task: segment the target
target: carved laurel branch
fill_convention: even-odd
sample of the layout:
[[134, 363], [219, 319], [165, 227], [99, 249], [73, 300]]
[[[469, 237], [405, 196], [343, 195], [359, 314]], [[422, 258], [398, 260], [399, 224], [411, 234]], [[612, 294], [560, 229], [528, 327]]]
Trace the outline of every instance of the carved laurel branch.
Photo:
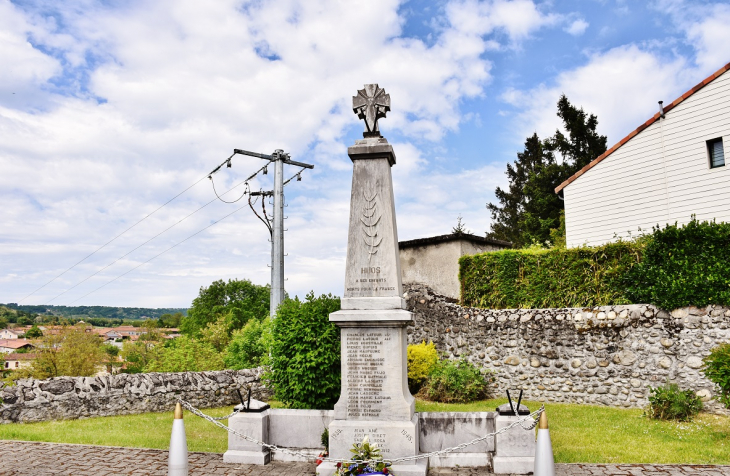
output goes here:
[[368, 248], [368, 262], [378, 252], [377, 248], [382, 241], [382, 236], [379, 236], [377, 225], [379, 224], [382, 214], [378, 212], [377, 203], [376, 199], [379, 191], [374, 192], [370, 191], [370, 193], [363, 191], [363, 197], [365, 200], [365, 205], [360, 220], [363, 225], [364, 240]]

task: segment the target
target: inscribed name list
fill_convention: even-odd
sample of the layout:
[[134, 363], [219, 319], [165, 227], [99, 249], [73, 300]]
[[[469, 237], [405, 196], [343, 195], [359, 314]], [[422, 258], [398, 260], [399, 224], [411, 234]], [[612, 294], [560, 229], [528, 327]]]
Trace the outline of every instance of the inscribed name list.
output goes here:
[[389, 407], [388, 402], [393, 399], [388, 387], [388, 375], [386, 363], [385, 349], [389, 348], [391, 341], [394, 337], [388, 327], [368, 330], [361, 330], [348, 329], [343, 336], [345, 340], [346, 358], [347, 419], [375, 419], [382, 418]]

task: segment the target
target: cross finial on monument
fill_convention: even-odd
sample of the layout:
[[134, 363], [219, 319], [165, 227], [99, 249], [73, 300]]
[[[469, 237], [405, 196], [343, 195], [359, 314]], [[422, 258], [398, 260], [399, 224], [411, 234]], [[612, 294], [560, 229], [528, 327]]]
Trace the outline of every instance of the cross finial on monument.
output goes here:
[[362, 137], [381, 137], [378, 126], [378, 119], [386, 117], [386, 112], [390, 111], [390, 96], [381, 88], [376, 84], [366, 84], [363, 90], [358, 90], [358, 94], [353, 97], [353, 111], [357, 114], [360, 119], [364, 119], [366, 127]]

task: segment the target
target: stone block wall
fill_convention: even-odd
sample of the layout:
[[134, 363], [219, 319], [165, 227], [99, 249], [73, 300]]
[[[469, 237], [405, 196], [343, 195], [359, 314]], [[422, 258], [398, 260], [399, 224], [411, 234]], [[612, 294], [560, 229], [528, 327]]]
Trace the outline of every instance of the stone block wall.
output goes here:
[[439, 351], [451, 358], [459, 358], [463, 356], [479, 366], [496, 371], [496, 395], [504, 395], [506, 389], [524, 389], [526, 399], [554, 402], [584, 403], [628, 407], [646, 407], [649, 388], [660, 386], [668, 380], [678, 383], [681, 388], [694, 390], [703, 400], [707, 410], [728, 413], [713, 397], [717, 388], [701, 372], [702, 360], [714, 346], [730, 341], [730, 309], [717, 306], [681, 308], [669, 313], [650, 305], [608, 306], [584, 309], [513, 309], [495, 310], [461, 307], [451, 299], [436, 294], [423, 285], [410, 285], [404, 290], [409, 310], [415, 313], [415, 326], [408, 328], [408, 343], [434, 342]]
[[0, 406], [0, 423], [27, 422], [153, 412], [172, 411], [178, 397], [199, 408], [239, 404], [238, 388], [246, 398], [248, 387], [252, 389], [252, 397], [259, 399], [267, 398], [270, 392], [260, 383], [261, 369], [234, 370], [202, 372], [126, 374], [109, 375], [97, 377], [58, 377], [45, 380], [22, 379], [13, 386], [0, 387], [0, 396], [3, 402]]

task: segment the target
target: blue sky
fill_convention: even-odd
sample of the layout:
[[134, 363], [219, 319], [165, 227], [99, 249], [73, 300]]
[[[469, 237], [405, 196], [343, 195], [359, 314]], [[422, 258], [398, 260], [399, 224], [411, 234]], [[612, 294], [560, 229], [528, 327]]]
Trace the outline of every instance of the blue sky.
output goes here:
[[[377, 82], [391, 95], [392, 111], [381, 123], [381, 131], [395, 147], [398, 162], [393, 169], [400, 240], [449, 233], [460, 214], [471, 231], [482, 235], [491, 223], [484, 204], [494, 200], [494, 187], [506, 185], [504, 169], [534, 131], [544, 138], [560, 126], [554, 107], [561, 93], [599, 118], [599, 130], [612, 145], [656, 112], [658, 99], [669, 102], [730, 61], [730, 6], [725, 2], [669, 0], [638, 2], [611, 0], [553, 1], [513, 0], [371, 0], [365, 3], [328, 0], [217, 1], [99, 2], [89, 0], [62, 2], [0, 0], [0, 168], [0, 302], [168, 307], [188, 307], [200, 288], [217, 279], [245, 278], [262, 285], [269, 281], [269, 246], [265, 227], [245, 208], [145, 264], [149, 260], [238, 208], [219, 201], [176, 223], [215, 197], [206, 179], [61, 277], [51, 280], [201, 178], [237, 148], [269, 153], [278, 147], [316, 168], [287, 187], [286, 284], [289, 294], [342, 293], [351, 171], [345, 148], [361, 136], [362, 127], [351, 110], [351, 97], [364, 83]], [[241, 181], [261, 165], [258, 159], [235, 157], [233, 167], [216, 175], [216, 186], [224, 189]], [[252, 189], [270, 188], [270, 174], [251, 182]]]

